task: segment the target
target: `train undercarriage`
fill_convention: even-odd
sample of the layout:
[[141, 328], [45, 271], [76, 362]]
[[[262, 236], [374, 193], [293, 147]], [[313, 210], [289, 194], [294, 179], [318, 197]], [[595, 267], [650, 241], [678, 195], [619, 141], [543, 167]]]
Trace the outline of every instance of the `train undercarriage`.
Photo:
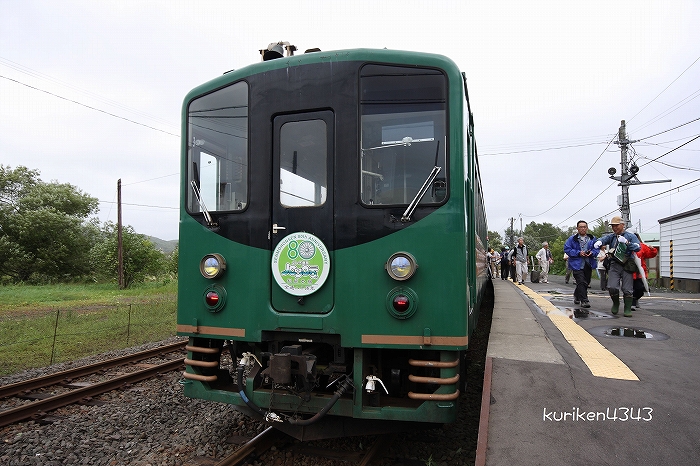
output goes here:
[[233, 404], [240, 410], [301, 440], [397, 431], [438, 425], [455, 421], [461, 384], [466, 379], [462, 373], [466, 367], [464, 351], [370, 348], [346, 348], [340, 345], [340, 336], [278, 332], [262, 332], [262, 343], [190, 337], [185, 375], [185, 395]]

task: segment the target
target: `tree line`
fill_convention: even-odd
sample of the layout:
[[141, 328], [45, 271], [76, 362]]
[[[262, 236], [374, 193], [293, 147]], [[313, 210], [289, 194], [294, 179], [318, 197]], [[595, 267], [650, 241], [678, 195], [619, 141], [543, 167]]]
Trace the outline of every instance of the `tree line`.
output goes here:
[[[118, 282], [117, 247], [117, 225], [111, 222], [101, 224], [97, 218], [91, 217], [98, 212], [99, 201], [72, 185], [55, 181], [45, 182], [40, 179], [38, 170], [20, 166], [14, 169], [0, 164], [0, 284], [17, 283], [40, 284], [82, 281]], [[148, 277], [160, 277], [177, 274], [177, 248], [171, 255], [165, 255], [144, 235], [136, 233], [131, 226], [122, 227], [124, 278], [126, 287], [143, 281]]]
[[[522, 231], [516, 231], [509, 227], [505, 229], [503, 237], [496, 231], [488, 231], [488, 246], [500, 253], [502, 248], [506, 246], [512, 249], [517, 243], [518, 238], [522, 236], [530, 256], [534, 256], [541, 248], [544, 241], [548, 242], [554, 261], [550, 268], [550, 273], [557, 274], [565, 274], [566, 264], [563, 257], [564, 253], [564, 244], [569, 237], [577, 232], [575, 224], [566, 229], [562, 229], [549, 223], [537, 223], [533, 221], [525, 226]], [[589, 233], [598, 238], [610, 231], [606, 222], [598, 220], [596, 224], [589, 224]]]

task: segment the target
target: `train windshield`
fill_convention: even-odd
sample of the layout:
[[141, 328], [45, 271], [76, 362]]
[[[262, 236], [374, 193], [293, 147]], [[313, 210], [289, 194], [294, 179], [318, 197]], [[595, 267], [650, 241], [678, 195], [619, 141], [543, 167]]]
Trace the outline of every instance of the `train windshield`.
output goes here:
[[187, 207], [189, 212], [194, 213], [212, 211], [239, 211], [244, 209], [248, 202], [248, 86], [246, 82], [239, 82], [194, 100], [190, 103], [188, 113]]
[[439, 204], [445, 200], [447, 191], [446, 152], [447, 134], [446, 111], [447, 85], [445, 76], [437, 70], [383, 65], [365, 65], [361, 73], [361, 200], [366, 205], [407, 205], [414, 199], [434, 167], [441, 167], [440, 173], [420, 200], [420, 204]]

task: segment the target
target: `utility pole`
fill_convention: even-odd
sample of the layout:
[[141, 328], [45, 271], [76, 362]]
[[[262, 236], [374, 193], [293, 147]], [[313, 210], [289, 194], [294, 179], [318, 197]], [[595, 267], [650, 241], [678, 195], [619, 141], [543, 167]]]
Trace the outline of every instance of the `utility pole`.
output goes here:
[[630, 185], [646, 184], [670, 182], [672, 180], [639, 181], [636, 176], [640, 168], [635, 163], [629, 164], [627, 156], [628, 145], [639, 141], [632, 141], [627, 139], [626, 130], [626, 122], [622, 119], [618, 134], [618, 140], [614, 142], [620, 146], [621, 154], [621, 176], [614, 176], [617, 171], [614, 167], [608, 168], [608, 173], [613, 180], [619, 181], [618, 185], [622, 187], [622, 194], [618, 199], [618, 203], [623, 221], [626, 229], [631, 227], [632, 223], [630, 214], [629, 189]]
[[[628, 177], [629, 173], [627, 155], [627, 145], [633, 141], [627, 141], [626, 130], [626, 124], [625, 120], [622, 120], [618, 133], [618, 142], [621, 152], [621, 168], [622, 178]], [[627, 230], [631, 225], [629, 198], [629, 183], [621, 183], [622, 187], [622, 195], [621, 202], [619, 203], [623, 221]]]
[[515, 236], [513, 227], [514, 219], [512, 216], [510, 220], [511, 237], [510, 248], [514, 247], [515, 243]]
[[523, 236], [523, 231], [522, 218], [522, 214], [519, 214], [520, 224], [520, 236]]
[[122, 226], [122, 214], [121, 191], [121, 179], [119, 179], [117, 185], [118, 191], [117, 195], [118, 211], [117, 227], [118, 267], [118, 283], [119, 289], [124, 289], [123, 256]]

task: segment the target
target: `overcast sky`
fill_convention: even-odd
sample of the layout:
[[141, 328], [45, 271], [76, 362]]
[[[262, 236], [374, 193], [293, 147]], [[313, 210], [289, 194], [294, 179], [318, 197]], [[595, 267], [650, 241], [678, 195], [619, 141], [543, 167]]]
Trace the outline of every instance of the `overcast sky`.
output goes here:
[[614, 143], [621, 120], [626, 120], [629, 140], [637, 140], [629, 154], [639, 166], [639, 181], [673, 180], [663, 183], [630, 187], [631, 219], [645, 233], [658, 232], [658, 219], [700, 207], [700, 149], [699, 139], [663, 156], [700, 134], [700, 4], [697, 0], [619, 1], [420, 1], [402, 0], [334, 2], [310, 0], [250, 2], [226, 1], [69, 1], [0, 0], [0, 164], [14, 168], [20, 164], [40, 171], [42, 180], [72, 184], [100, 201], [99, 220], [116, 222], [117, 179], [122, 179], [123, 222], [139, 232], [168, 240], [178, 237], [180, 111], [183, 98], [190, 89], [231, 69], [238, 69], [260, 60], [258, 50], [280, 40], [294, 43], [300, 49], [387, 48], [441, 53], [453, 59], [467, 75], [478, 145], [489, 228], [502, 234], [512, 216], [517, 228], [533, 221], [569, 228], [580, 218], [590, 221], [615, 215], [620, 188], [606, 174], [611, 166], [620, 171], [620, 150]]

